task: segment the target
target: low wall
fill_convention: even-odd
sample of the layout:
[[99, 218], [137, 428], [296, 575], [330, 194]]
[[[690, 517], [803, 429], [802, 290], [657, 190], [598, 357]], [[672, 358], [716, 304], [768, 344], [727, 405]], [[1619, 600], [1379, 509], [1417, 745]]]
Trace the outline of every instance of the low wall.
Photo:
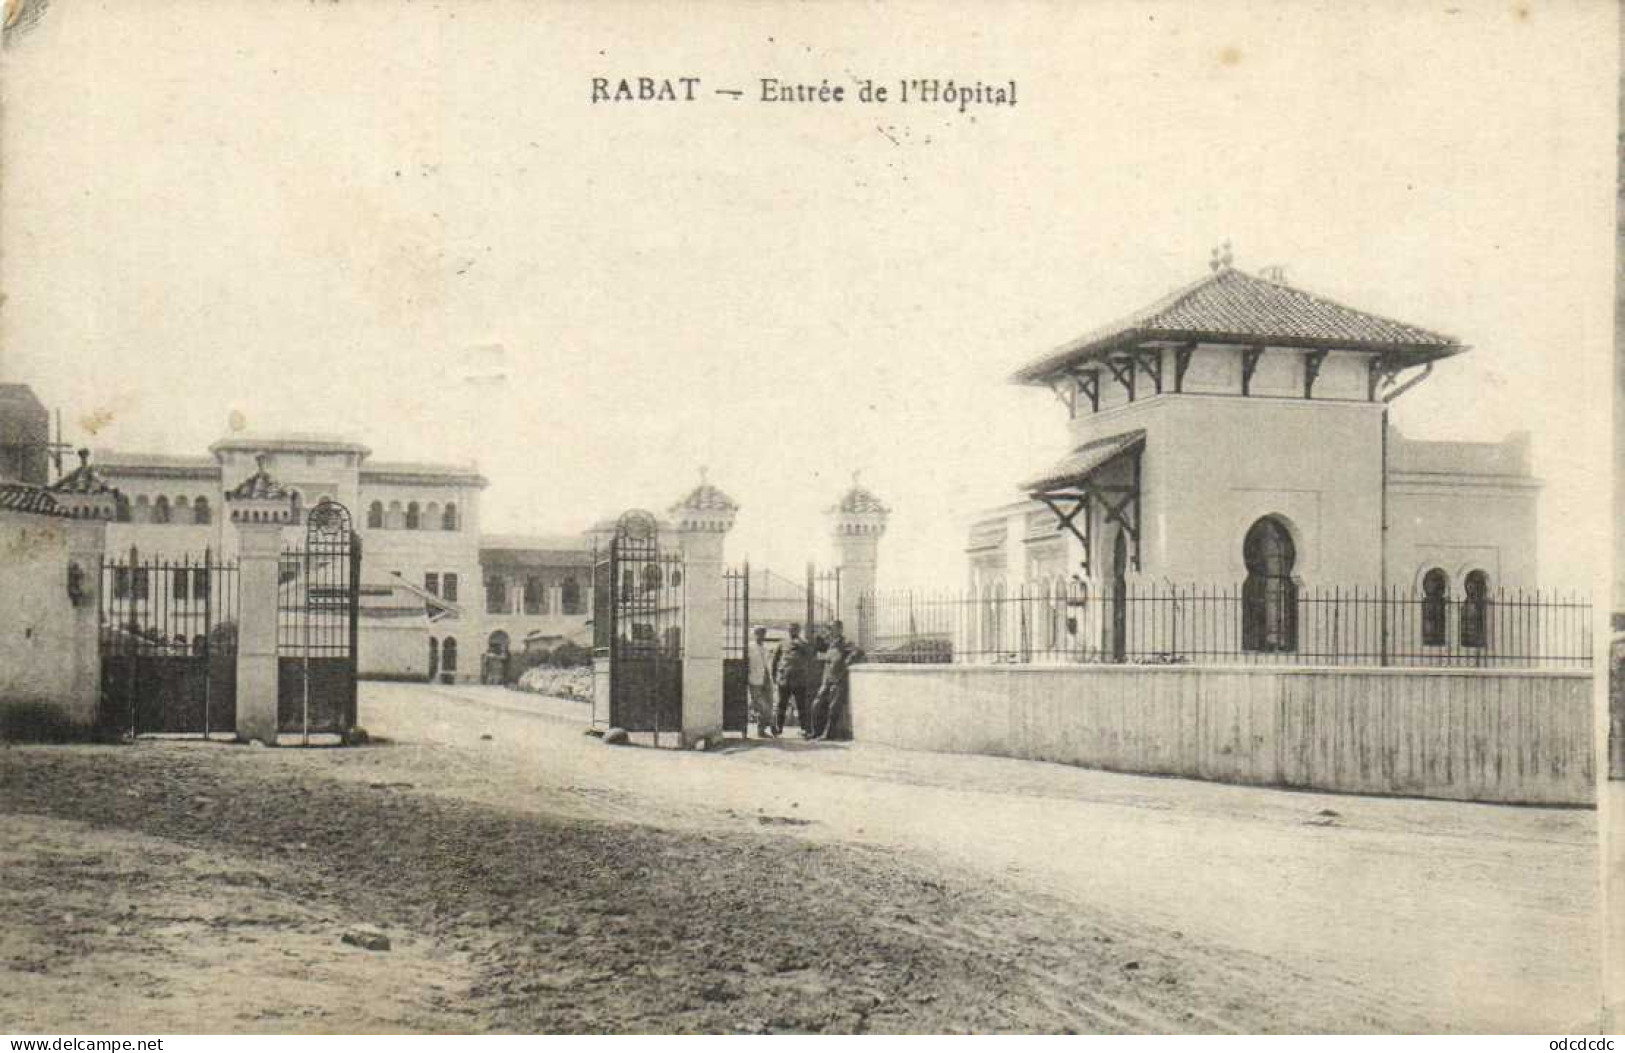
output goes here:
[[1592, 679], [1587, 673], [1499, 671], [1163, 666], [1056, 666], [860, 665], [851, 670], [854, 737], [912, 749], [976, 753], [1064, 763], [1112, 771], [1182, 776], [1223, 782], [1492, 802], [1587, 805], [1595, 803]]
[[[88, 727], [96, 722], [100, 690], [100, 666], [98, 610], [95, 592], [100, 576], [99, 557], [105, 527], [102, 523], [0, 511], [0, 706], [41, 706], [69, 723]], [[78, 607], [71, 601], [67, 589], [70, 560], [81, 564], [83, 596]]]

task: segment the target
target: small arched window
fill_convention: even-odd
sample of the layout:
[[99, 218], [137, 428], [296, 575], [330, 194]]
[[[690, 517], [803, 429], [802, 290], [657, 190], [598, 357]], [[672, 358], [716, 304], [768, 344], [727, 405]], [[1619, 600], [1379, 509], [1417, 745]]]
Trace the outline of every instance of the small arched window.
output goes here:
[[459, 522], [455, 503], [448, 503], [444, 508], [441, 519], [441, 529], [448, 531], [455, 531], [459, 529]]
[[441, 670], [446, 673], [454, 673], [457, 669], [458, 647], [456, 639], [449, 637], [442, 642], [441, 657]]
[[582, 614], [582, 595], [580, 586], [573, 576], [566, 578], [562, 584], [561, 595], [561, 601], [564, 614]]
[[1432, 568], [1424, 575], [1422, 583], [1422, 645], [1427, 646], [1443, 646], [1447, 645], [1448, 590], [1449, 582], [1447, 573], [1439, 568]]
[[1285, 524], [1277, 517], [1267, 516], [1255, 521], [1244, 539], [1244, 560], [1248, 572], [1243, 589], [1243, 650], [1252, 652], [1283, 653], [1296, 651], [1296, 583], [1292, 575], [1296, 559], [1295, 547]]
[[419, 503], [415, 501], [408, 503], [405, 514], [405, 528], [409, 530], [418, 530], [421, 526], [421, 513]]
[[152, 508], [152, 523], [167, 524], [172, 522], [171, 506], [167, 496], [160, 495], [154, 502]]
[[504, 656], [508, 654], [510, 645], [510, 638], [508, 632], [498, 629], [489, 636], [487, 649], [489, 654]]
[[368, 509], [367, 524], [369, 529], [382, 529], [384, 525], [384, 508], [381, 501], [372, 501]]
[[195, 524], [206, 525], [212, 523], [212, 513], [210, 505], [206, 497], [200, 496], [193, 502], [193, 520]]
[[1460, 642], [1463, 647], [1481, 648], [1487, 646], [1489, 595], [1489, 579], [1483, 570], [1473, 570], [1464, 577], [1463, 583], [1464, 597], [1461, 610], [1460, 629]]

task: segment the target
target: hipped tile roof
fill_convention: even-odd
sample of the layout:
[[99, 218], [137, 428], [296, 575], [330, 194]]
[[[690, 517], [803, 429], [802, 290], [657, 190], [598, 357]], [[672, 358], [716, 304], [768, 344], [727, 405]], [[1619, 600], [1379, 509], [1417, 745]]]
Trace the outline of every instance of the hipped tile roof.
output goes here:
[[1358, 310], [1287, 285], [1226, 266], [1123, 319], [1078, 338], [1020, 368], [1011, 378], [1017, 383], [1041, 383], [1069, 365], [1147, 340], [1171, 340], [1371, 351], [1397, 355], [1421, 362], [1456, 354], [1465, 347], [1454, 337]]

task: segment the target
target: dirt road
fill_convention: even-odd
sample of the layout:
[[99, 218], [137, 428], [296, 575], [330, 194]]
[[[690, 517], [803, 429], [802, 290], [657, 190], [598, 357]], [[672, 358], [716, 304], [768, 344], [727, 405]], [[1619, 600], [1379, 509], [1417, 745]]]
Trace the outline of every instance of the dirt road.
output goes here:
[[[606, 747], [582, 735], [581, 707], [494, 690], [365, 685], [364, 721], [389, 742], [359, 750], [268, 750], [172, 743], [0, 751], [6, 916], [25, 919], [0, 935], [0, 1030], [76, 1029], [62, 1009], [127, 1030], [796, 1030], [1281, 1031], [1574, 1030], [1597, 1020], [1595, 814], [1302, 794], [1113, 775], [1024, 762], [788, 741], [702, 754]], [[339, 933], [364, 921], [392, 934], [388, 953], [340, 945]]]

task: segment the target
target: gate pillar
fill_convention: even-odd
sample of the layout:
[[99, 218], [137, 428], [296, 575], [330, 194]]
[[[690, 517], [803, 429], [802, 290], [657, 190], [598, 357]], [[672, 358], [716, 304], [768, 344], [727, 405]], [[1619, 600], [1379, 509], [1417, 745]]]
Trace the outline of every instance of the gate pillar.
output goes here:
[[878, 544], [885, 531], [890, 511], [873, 493], [860, 485], [854, 472], [852, 485], [837, 504], [827, 510], [835, 559], [840, 575], [840, 608], [838, 614], [850, 639], [867, 652], [874, 647], [874, 619], [860, 617], [860, 605], [865, 597], [872, 594], [876, 584], [878, 560]]
[[283, 528], [292, 521], [292, 497], [266, 473], [262, 454], [258, 471], [225, 496], [238, 540], [239, 611], [237, 661], [236, 735], [240, 741], [257, 741], [273, 747], [278, 741], [278, 663], [279, 571]]
[[724, 732], [724, 676], [726, 599], [724, 581], [724, 540], [736, 517], [738, 505], [721, 490], [705, 481], [703, 469], [701, 484], [669, 510], [676, 526], [684, 562], [683, 625], [683, 692], [682, 743], [686, 748], [701, 740], [719, 740]]
[[107, 520], [99, 518], [77, 518], [68, 525], [69, 563], [66, 573], [67, 588], [73, 608], [73, 629], [68, 645], [72, 652], [73, 685], [69, 702], [69, 717], [73, 722], [86, 726], [95, 725], [99, 713], [101, 692], [100, 609], [101, 568], [105, 552]]

